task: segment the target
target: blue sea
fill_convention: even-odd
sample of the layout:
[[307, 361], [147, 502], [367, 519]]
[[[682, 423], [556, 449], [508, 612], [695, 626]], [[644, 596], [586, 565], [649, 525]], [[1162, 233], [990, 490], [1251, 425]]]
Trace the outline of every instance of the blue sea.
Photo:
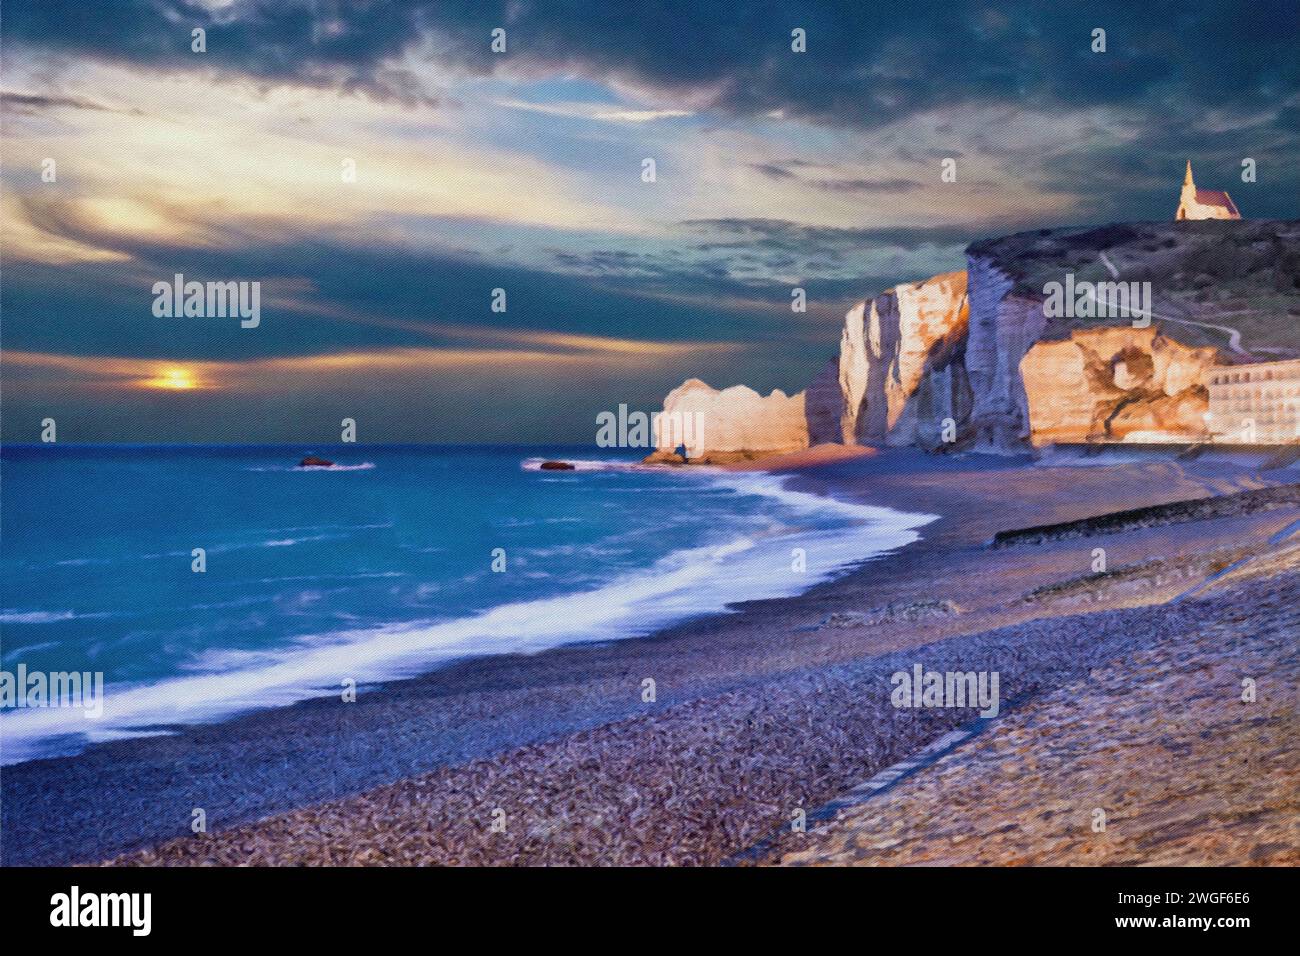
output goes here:
[[[174, 731], [175, 727], [340, 692], [345, 680], [360, 686], [419, 673], [464, 656], [539, 651], [556, 645], [635, 636], [688, 617], [725, 610], [732, 601], [793, 595], [863, 560], [913, 542], [929, 518], [791, 491], [769, 474], [637, 468], [637, 455], [604, 449], [345, 445], [334, 447], [7, 447], [0, 454], [0, 663], [2, 670], [103, 672], [104, 714], [94, 719], [75, 708], [7, 708], [0, 716], [0, 763], [74, 753], [90, 742]], [[537, 466], [548, 456], [576, 462], [575, 472], [542, 471]], [[331, 460], [333, 469], [303, 469], [296, 463], [309, 452]], [[206, 571], [192, 570], [195, 548], [205, 549]], [[796, 570], [798, 548], [806, 555], [806, 570]]]

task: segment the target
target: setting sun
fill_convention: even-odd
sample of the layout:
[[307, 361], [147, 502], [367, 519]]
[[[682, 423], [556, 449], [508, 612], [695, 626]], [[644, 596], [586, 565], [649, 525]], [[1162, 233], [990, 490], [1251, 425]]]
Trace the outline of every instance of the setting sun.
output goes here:
[[170, 366], [160, 370], [156, 376], [141, 382], [144, 387], [178, 390], [190, 390], [198, 387], [198, 383], [192, 371], [186, 368], [178, 366]]

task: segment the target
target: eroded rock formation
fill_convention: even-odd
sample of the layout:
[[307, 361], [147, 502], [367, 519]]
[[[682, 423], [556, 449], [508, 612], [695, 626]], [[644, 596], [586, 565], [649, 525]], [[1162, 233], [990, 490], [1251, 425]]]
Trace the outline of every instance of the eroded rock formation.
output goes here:
[[842, 440], [847, 444], [934, 445], [940, 441], [945, 419], [959, 420], [967, 416], [970, 398], [961, 358], [967, 335], [968, 313], [966, 272], [953, 272], [916, 283], [902, 284], [853, 308], [847, 313], [841, 346], [839, 377], [844, 408], [841, 418]]
[[1035, 342], [1019, 365], [1027, 401], [1033, 443], [1108, 441], [1183, 442], [1207, 438], [1205, 417], [1209, 397], [1203, 383], [1207, 371], [1220, 360], [1215, 348], [1190, 348], [1160, 334], [1153, 328], [1114, 327], [1074, 330], [1066, 340]]
[[[1251, 360], [1232, 333], [1239, 315], [1251, 323], [1247, 331], [1258, 351], [1285, 357], [1300, 353], [1300, 253], [1294, 253], [1300, 222], [1235, 222], [1117, 225], [1083, 229], [1037, 230], [973, 243], [967, 250], [967, 269], [897, 286], [850, 308], [841, 329], [839, 355], [819, 371], [803, 394], [762, 396], [744, 387], [719, 392], [694, 379], [669, 395], [664, 408], [698, 410], [708, 416], [707, 452], [698, 458], [756, 456], [829, 442], [851, 445], [916, 445], [920, 447], [1006, 449], [1057, 442], [1194, 442], [1208, 439], [1206, 378], [1210, 367], [1225, 360], [1220, 345]], [[1095, 282], [1120, 275], [1127, 281], [1141, 280], [1157, 288], [1153, 323], [1143, 330], [1124, 317], [1047, 318], [1044, 313], [1044, 284], [1073, 274]], [[1283, 321], [1260, 323], [1246, 305], [1262, 297]], [[659, 460], [670, 459], [672, 449], [660, 442]]]
[[1046, 324], [1040, 300], [1012, 294], [1013, 281], [996, 266], [981, 256], [968, 256], [968, 276], [970, 291], [970, 322], [964, 362], [972, 393], [971, 415], [962, 432], [980, 445], [995, 447], [1013, 446], [1029, 439], [1029, 415], [1027, 397], [1019, 373], [1021, 359], [1043, 333]]
[[805, 393], [789, 396], [777, 389], [765, 397], [745, 386], [739, 385], [719, 390], [698, 379], [689, 379], [665, 397], [663, 413], [655, 421], [655, 451], [646, 462], [676, 462], [681, 460], [680, 448], [689, 462], [705, 464], [725, 464], [808, 447], [808, 429], [805, 416]]

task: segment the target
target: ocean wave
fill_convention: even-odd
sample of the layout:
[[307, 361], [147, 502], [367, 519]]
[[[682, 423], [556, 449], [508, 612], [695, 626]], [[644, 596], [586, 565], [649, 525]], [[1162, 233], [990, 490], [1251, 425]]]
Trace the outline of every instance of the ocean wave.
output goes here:
[[394, 523], [390, 521], [379, 523], [345, 524], [315, 524], [262, 529], [259, 533], [270, 534], [285, 534], [294, 532], [309, 531], [315, 532], [324, 531], [343, 531], [377, 529], [385, 529], [394, 527]]
[[10, 649], [6, 651], [0, 656], [0, 660], [7, 662], [17, 660], [28, 654], [32, 654], [61, 646], [61, 642], [57, 641], [48, 641]]
[[1151, 460], [1149, 456], [1144, 456], [1140, 453], [1109, 450], [1092, 452], [1070, 449], [1054, 449], [1042, 452], [1033, 463], [1035, 467], [1045, 468], [1064, 467], [1103, 467], [1141, 463], [1146, 460]]
[[384, 571], [380, 572], [358, 572], [342, 574], [326, 574], [294, 575], [267, 577], [256, 579], [257, 584], [268, 584], [294, 582], [321, 582], [333, 580], [349, 581], [359, 579], [377, 579], [407, 577], [410, 572], [396, 571]]
[[0, 623], [38, 624], [53, 623], [63, 621], [112, 617], [111, 612], [78, 613], [70, 610], [53, 612], [36, 610], [32, 611], [23, 611], [11, 609], [0, 610]]
[[362, 462], [357, 464], [340, 464], [336, 463], [328, 466], [309, 466], [293, 465], [271, 466], [248, 466], [243, 470], [253, 472], [345, 472], [349, 471], [368, 470], [376, 467], [374, 462]]
[[706, 477], [716, 487], [726, 488], [742, 494], [749, 494], [774, 499], [795, 512], [807, 515], [833, 513], [850, 520], [879, 523], [889, 527], [919, 527], [937, 519], [937, 515], [901, 512], [886, 507], [876, 506], [790, 489], [783, 477], [763, 472], [734, 472], [716, 471]]
[[377, 466], [371, 462], [361, 462], [361, 463], [349, 465], [339, 464], [334, 464], [327, 466], [296, 466], [289, 470], [308, 472], [343, 472], [374, 469]]
[[[777, 475], [699, 471], [701, 487], [767, 499], [793, 515], [795, 520], [773, 521], [767, 530], [749, 529], [716, 543], [674, 550], [645, 568], [627, 572], [584, 591], [503, 604], [481, 612], [448, 620], [407, 621], [305, 636], [284, 647], [251, 653], [217, 648], [206, 650], [190, 664], [204, 670], [220, 665], [219, 672], [185, 673], [146, 685], [106, 687], [103, 717], [91, 721], [77, 710], [14, 710], [0, 717], [6, 743], [3, 763], [36, 757], [56, 742], [65, 747], [69, 735], [93, 742], [130, 734], [130, 728], [217, 720], [243, 712], [339, 693], [346, 680], [364, 684], [412, 676], [452, 659], [507, 653], [533, 653], [564, 644], [613, 640], [647, 633], [689, 617], [728, 611], [738, 602], [792, 596], [848, 568], [910, 544], [933, 516], [906, 513], [790, 490]], [[836, 518], [833, 528], [800, 517]], [[802, 551], [802, 568], [791, 556]]]
[[271, 539], [260, 542], [260, 547], [287, 547], [299, 544], [334, 539], [340, 537], [336, 535], [312, 535], [295, 538]]
[[573, 466], [573, 470], [581, 472], [606, 471], [656, 471], [660, 469], [637, 462], [624, 460], [590, 460], [566, 458], [559, 459], [537, 457], [525, 459], [520, 465], [525, 471], [542, 471], [541, 465], [547, 461], [562, 461]]

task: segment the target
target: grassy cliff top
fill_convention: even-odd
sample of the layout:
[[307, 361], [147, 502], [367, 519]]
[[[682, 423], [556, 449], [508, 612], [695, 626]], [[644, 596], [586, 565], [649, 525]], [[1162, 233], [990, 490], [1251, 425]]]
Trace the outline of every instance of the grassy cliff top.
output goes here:
[[[1300, 357], [1300, 220], [1209, 221], [1124, 223], [1096, 227], [1037, 230], [974, 242], [967, 250], [968, 256], [985, 258], [1014, 281], [1013, 294], [1042, 300], [1046, 282], [1065, 282], [1065, 274], [1073, 272], [1075, 282], [1112, 281], [1107, 259], [1123, 281], [1150, 282], [1157, 316], [1163, 331], [1186, 344], [1228, 346], [1232, 330], [1240, 333], [1238, 350], [1228, 350], [1239, 361]], [[1077, 320], [1066, 325], [1085, 325], [1088, 320]]]

